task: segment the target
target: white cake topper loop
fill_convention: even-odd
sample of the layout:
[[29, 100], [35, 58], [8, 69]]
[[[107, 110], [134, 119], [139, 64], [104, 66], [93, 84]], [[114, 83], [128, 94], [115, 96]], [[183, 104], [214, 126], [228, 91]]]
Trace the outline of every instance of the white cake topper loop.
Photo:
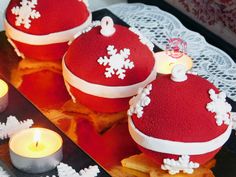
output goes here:
[[114, 27], [114, 23], [111, 17], [107, 16], [106, 16], [102, 18], [101, 23], [101, 28], [100, 33], [104, 36], [108, 37], [113, 35], [115, 33], [116, 29]]
[[187, 76], [186, 74], [187, 70], [185, 65], [181, 64], [178, 64], [174, 66], [171, 73], [171, 80], [175, 81], [176, 82], [182, 82], [186, 80], [187, 80]]

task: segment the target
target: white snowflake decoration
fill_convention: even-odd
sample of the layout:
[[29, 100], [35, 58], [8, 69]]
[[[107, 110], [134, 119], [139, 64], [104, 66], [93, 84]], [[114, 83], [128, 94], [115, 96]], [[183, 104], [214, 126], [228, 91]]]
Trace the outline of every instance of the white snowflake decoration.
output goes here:
[[95, 166], [90, 166], [87, 168], [83, 169], [79, 171], [80, 177], [96, 177], [99, 172], [100, 174], [100, 171], [97, 165], [93, 165]]
[[117, 49], [112, 45], [109, 45], [107, 48], [107, 52], [109, 56], [109, 59], [107, 56], [101, 57], [97, 60], [100, 65], [107, 66], [107, 65], [109, 66], [106, 70], [105, 74], [106, 78], [109, 78], [113, 76], [111, 75], [117, 74], [119, 79], [124, 79], [126, 75], [125, 76], [126, 69], [131, 69], [134, 67], [134, 63], [128, 58], [130, 54], [130, 49], [124, 48], [124, 49], [119, 51], [119, 53], [117, 53]]
[[98, 26], [102, 24], [101, 23], [100, 21], [93, 21], [89, 26], [82, 30], [77, 32], [73, 37], [73, 39], [71, 39], [68, 43], [68, 45], [71, 45], [74, 40], [83, 34], [88, 32], [93, 29], [93, 28]]
[[143, 42], [143, 44], [148, 46], [151, 51], [153, 51], [154, 45], [151, 41], [150, 43], [150, 40], [145, 37], [141, 34], [139, 30], [133, 27], [131, 27], [128, 29], [139, 36], [139, 39], [142, 44]]
[[60, 163], [57, 167], [58, 173], [58, 177], [96, 177], [100, 171], [97, 165], [91, 166], [90, 166], [87, 168], [80, 170], [78, 174], [71, 166], [70, 166], [66, 164], [62, 163]]
[[22, 23], [26, 29], [29, 29], [31, 25], [31, 19], [36, 19], [40, 17], [41, 16], [39, 12], [32, 8], [35, 8], [37, 4], [37, 0], [23, 0], [20, 2], [21, 6], [17, 6], [12, 8], [11, 11], [15, 16], [16, 14], [16, 18], [15, 25], [17, 26], [21, 26]]
[[18, 121], [16, 117], [14, 116], [9, 116], [6, 123], [0, 123], [0, 139], [5, 139], [9, 137], [15, 133], [24, 129], [30, 128], [33, 124], [33, 120], [32, 119], [28, 119], [23, 121]]
[[72, 168], [73, 167], [66, 165], [68, 164], [60, 163], [57, 167], [58, 172], [58, 176], [61, 177], [70, 177], [68, 176], [72, 177], [76, 177], [80, 175]]
[[212, 101], [213, 102], [208, 103], [207, 106], [207, 110], [213, 113], [213, 112], [216, 113], [215, 117], [217, 125], [220, 126], [224, 123], [229, 126], [230, 120], [229, 112], [230, 112], [232, 108], [230, 104], [226, 102], [226, 94], [223, 92], [218, 93], [220, 94], [216, 94], [214, 90], [212, 89], [209, 90], [210, 97]]
[[5, 171], [4, 171], [2, 167], [0, 167], [0, 177], [10, 177], [10, 175]]
[[191, 174], [195, 171], [192, 169], [200, 167], [199, 166], [199, 163], [195, 163], [191, 161], [190, 162], [190, 157], [187, 155], [182, 155], [178, 160], [170, 159], [168, 158], [163, 160], [163, 164], [161, 165], [161, 169], [164, 170], [168, 170], [169, 174], [173, 175], [179, 173], [181, 171], [183, 171], [183, 173]]
[[148, 96], [149, 95], [151, 90], [152, 90], [152, 84], [149, 84], [149, 85], [145, 87], [147, 88], [141, 88], [138, 90], [138, 94], [132, 98], [130, 99], [129, 104], [130, 104], [130, 108], [127, 113], [130, 117], [131, 116], [134, 114], [136, 114], [138, 118], [141, 118], [143, 114], [143, 107], [148, 106], [150, 104], [151, 100]]

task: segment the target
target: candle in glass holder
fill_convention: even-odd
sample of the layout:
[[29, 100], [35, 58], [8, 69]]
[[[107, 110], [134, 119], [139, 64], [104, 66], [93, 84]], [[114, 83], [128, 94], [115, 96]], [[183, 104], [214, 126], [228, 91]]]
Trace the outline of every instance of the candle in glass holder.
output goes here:
[[193, 63], [191, 58], [187, 55], [186, 54], [187, 43], [181, 39], [179, 38], [171, 38], [170, 40], [169, 38], [165, 51], [155, 53], [154, 55], [156, 60], [156, 66], [155, 66], [157, 73], [162, 74], [170, 74], [174, 66], [180, 64], [185, 66], [187, 70], [190, 70], [192, 67]]
[[32, 128], [23, 130], [13, 135], [10, 139], [9, 145], [10, 151], [10, 156], [12, 164], [17, 168], [22, 171], [29, 173], [41, 173], [49, 171], [55, 168], [59, 164], [63, 157], [62, 148], [62, 139], [60, 135], [55, 132], [48, 129], [42, 128]]
[[8, 104], [8, 90], [9, 90], [8, 86], [6, 82], [0, 79], [0, 113], [2, 112], [7, 108]]
[[193, 64], [192, 60], [188, 55], [184, 54], [179, 58], [174, 58], [169, 55], [168, 55], [166, 51], [162, 51], [154, 54], [156, 61], [156, 69], [157, 73], [162, 74], [170, 74], [172, 70], [175, 65], [181, 64], [185, 66], [187, 70], [189, 70], [191, 69]]

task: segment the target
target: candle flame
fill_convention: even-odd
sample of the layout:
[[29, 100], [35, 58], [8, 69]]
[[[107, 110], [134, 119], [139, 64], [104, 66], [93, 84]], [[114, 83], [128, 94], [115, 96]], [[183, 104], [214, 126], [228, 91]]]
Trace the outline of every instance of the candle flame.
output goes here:
[[41, 137], [41, 133], [39, 129], [36, 129], [35, 131], [34, 138], [33, 139], [36, 144], [36, 148], [38, 145], [39, 141]]

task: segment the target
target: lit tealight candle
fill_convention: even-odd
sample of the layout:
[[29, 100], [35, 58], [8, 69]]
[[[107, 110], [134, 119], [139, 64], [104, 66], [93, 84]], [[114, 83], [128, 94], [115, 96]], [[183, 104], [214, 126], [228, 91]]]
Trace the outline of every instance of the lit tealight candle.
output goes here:
[[63, 157], [62, 148], [62, 139], [60, 135], [53, 131], [43, 128], [31, 128], [19, 132], [13, 135], [10, 139], [9, 145], [10, 151], [10, 157], [13, 165], [20, 170], [29, 173], [42, 173], [53, 169], [59, 164]]
[[181, 39], [179, 38], [172, 38], [168, 40], [168, 43], [165, 51], [155, 53], [154, 55], [156, 60], [156, 66], [155, 66], [157, 73], [162, 74], [170, 74], [172, 70], [175, 65], [181, 64], [185, 66], [187, 70], [190, 70], [191, 69], [193, 64], [192, 60], [189, 56], [184, 53], [186, 53], [187, 43]]
[[8, 102], [8, 90], [9, 90], [8, 86], [6, 82], [0, 79], [0, 112], [2, 112], [7, 108]]
[[178, 58], [174, 58], [169, 55], [168, 55], [166, 51], [161, 51], [163, 52], [158, 52], [154, 54], [156, 61], [156, 66], [155, 66], [157, 73], [162, 74], [170, 74], [174, 66], [180, 64], [185, 65], [187, 70], [190, 70], [192, 67], [193, 63], [191, 58], [185, 54], [182, 54], [182, 56]]

